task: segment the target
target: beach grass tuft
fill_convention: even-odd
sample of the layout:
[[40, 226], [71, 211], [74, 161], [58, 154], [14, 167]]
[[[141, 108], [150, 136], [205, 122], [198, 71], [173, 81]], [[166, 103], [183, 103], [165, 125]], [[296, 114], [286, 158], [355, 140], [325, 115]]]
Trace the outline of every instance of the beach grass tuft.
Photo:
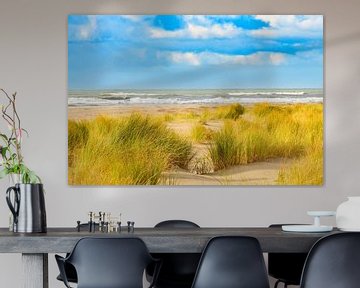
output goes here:
[[233, 125], [232, 125], [227, 122], [221, 130], [214, 134], [213, 141], [209, 149], [209, 153], [211, 158], [213, 162], [214, 168], [215, 170], [219, 170], [223, 169], [232, 165], [238, 164], [239, 155], [238, 145]]
[[72, 165], [75, 155], [77, 149], [80, 149], [85, 146], [88, 140], [89, 135], [89, 131], [87, 126], [87, 122], [83, 120], [79, 120], [81, 121], [69, 121], [68, 126], [68, 159], [69, 165]]
[[278, 184], [291, 185], [319, 185], [323, 184], [323, 151], [322, 147], [317, 147], [305, 155], [305, 157], [299, 159], [290, 167], [286, 169], [280, 169], [278, 177]]
[[69, 149], [72, 150], [76, 147], [81, 147], [85, 145], [88, 139], [89, 135], [89, 133], [87, 125], [87, 121], [81, 120], [79, 121], [69, 121], [68, 128], [69, 133], [68, 140]]
[[[149, 116], [145, 117], [138, 114], [134, 114], [128, 117], [119, 118], [111, 117], [98, 117], [83, 124], [88, 130], [88, 140], [84, 145], [76, 149], [76, 153], [73, 152], [74, 147], [69, 145], [69, 153], [76, 155], [71, 163], [69, 163], [69, 183], [77, 184], [98, 185], [106, 184], [111, 185], [121, 184], [126, 185], [151, 185], [158, 184], [161, 178], [161, 174], [171, 166], [175, 165], [181, 167], [186, 167], [192, 156], [192, 146], [191, 142], [182, 138], [166, 127], [162, 121], [153, 119]], [[69, 128], [77, 125], [76, 121], [69, 121]], [[74, 131], [69, 129], [69, 135]]]
[[245, 110], [245, 107], [238, 103], [234, 103], [236, 104], [233, 104], [225, 106], [221, 106], [216, 109], [217, 118], [220, 119], [231, 119], [235, 120], [239, 118], [240, 116], [244, 114]]
[[213, 131], [205, 126], [206, 125], [200, 122], [199, 122], [195, 124], [194, 124], [191, 130], [191, 136], [194, 141], [199, 142], [207, 142], [211, 140], [212, 140], [214, 133]]

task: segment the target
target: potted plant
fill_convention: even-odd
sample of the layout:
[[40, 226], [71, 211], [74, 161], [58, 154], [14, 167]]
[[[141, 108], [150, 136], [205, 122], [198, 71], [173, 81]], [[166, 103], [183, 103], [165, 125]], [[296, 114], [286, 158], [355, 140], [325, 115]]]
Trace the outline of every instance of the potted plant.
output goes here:
[[0, 180], [8, 175], [12, 179], [13, 185], [7, 189], [6, 196], [7, 203], [13, 216], [13, 223], [11, 228], [15, 232], [46, 232], [46, 218], [44, 194], [41, 179], [31, 170], [25, 164], [21, 149], [22, 141], [24, 135], [28, 135], [28, 133], [21, 125], [21, 121], [16, 106], [16, 93], [9, 95], [4, 89], [0, 89], [0, 92], [5, 96], [6, 104], [1, 105], [1, 116], [7, 125], [9, 129], [8, 133], [0, 133]]

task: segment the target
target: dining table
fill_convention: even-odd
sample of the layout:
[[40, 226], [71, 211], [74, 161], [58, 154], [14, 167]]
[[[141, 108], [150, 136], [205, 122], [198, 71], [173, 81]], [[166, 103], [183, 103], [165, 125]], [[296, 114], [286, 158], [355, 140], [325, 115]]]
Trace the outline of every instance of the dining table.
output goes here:
[[78, 240], [84, 237], [137, 237], [143, 240], [147, 246], [150, 253], [201, 253], [209, 239], [218, 236], [234, 235], [243, 236], [251, 236], [257, 238], [264, 253], [274, 252], [279, 253], [304, 253], [308, 252], [316, 241], [325, 236], [340, 232], [336, 229], [330, 232], [322, 233], [286, 232], [282, 231], [281, 227], [238, 227], [194, 228], [137, 228], [129, 230], [125, 227], [119, 231], [109, 232], [81, 230], [80, 231], [76, 228], [59, 227], [55, 228], [48, 228], [46, 233], [28, 233], [24, 234], [11, 232], [8, 228], [0, 228], [0, 253], [22, 253], [22, 280], [24, 288], [48, 288], [48, 253], [67, 253], [71, 251]]

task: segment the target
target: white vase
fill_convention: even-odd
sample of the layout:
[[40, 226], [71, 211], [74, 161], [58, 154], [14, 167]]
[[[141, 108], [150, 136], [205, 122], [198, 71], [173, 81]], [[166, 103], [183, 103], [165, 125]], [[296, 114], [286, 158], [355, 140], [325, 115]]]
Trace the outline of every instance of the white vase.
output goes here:
[[348, 200], [340, 204], [337, 209], [336, 214], [336, 220], [337, 226], [340, 230], [345, 231], [360, 231], [360, 196], [356, 197], [348, 197]]

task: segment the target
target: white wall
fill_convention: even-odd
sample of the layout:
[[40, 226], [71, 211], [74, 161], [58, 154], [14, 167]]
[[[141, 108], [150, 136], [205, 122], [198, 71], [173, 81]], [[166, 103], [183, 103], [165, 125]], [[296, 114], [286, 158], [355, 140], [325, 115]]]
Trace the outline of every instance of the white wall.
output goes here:
[[[277, 222], [301, 222], [312, 221], [306, 214], [307, 210], [322, 209], [333, 209], [349, 195], [360, 195], [359, 185], [360, 141], [360, 18], [358, 14], [360, 2], [356, 0], [315, 0], [311, 1], [297, 0], [290, 1], [274, 0], [198, 0], [194, 1], [148, 0], [85, 0], [0, 0], [0, 86], [8, 91], [17, 91], [20, 111], [24, 127], [30, 131], [30, 137], [24, 144], [24, 153], [28, 164], [42, 177], [47, 192], [46, 197], [48, 226], [73, 226], [78, 219], [85, 220], [88, 210], [104, 210], [123, 213], [125, 220], [130, 219], [136, 222], [136, 226], [151, 226], [165, 218], [184, 218], [196, 221], [202, 226], [265, 226]], [[72, 13], [87, 14], [212, 14], [323, 14], [325, 21], [325, 130], [326, 139], [325, 183], [323, 187], [108, 187], [68, 187], [67, 181], [67, 15]], [[1, 287], [20, 287], [20, 256], [0, 254], [0, 271]], [[0, 202], [0, 226], [8, 225], [8, 211], [5, 201], [5, 189], [8, 184], [4, 179], [0, 184], [3, 196]], [[54, 258], [50, 256], [50, 287], [63, 287], [54, 280], [56, 272]]]

